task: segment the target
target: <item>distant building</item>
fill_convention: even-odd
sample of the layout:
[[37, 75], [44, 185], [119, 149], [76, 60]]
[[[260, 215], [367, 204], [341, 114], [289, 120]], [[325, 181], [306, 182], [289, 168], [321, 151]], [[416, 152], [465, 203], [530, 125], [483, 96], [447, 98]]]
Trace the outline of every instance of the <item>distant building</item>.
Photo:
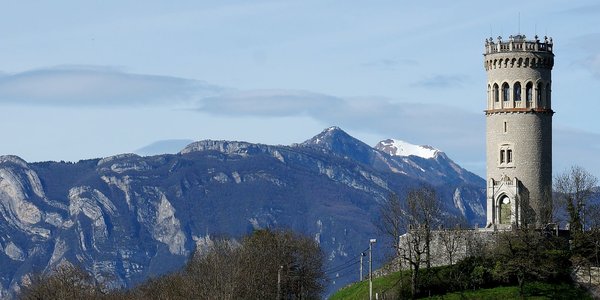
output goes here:
[[524, 226], [541, 227], [550, 221], [552, 209], [552, 121], [553, 111], [551, 107], [551, 72], [554, 63], [553, 40], [546, 37], [541, 42], [536, 35], [533, 40], [527, 40], [524, 35], [515, 35], [504, 41], [500, 36], [495, 41], [490, 38], [485, 44], [484, 65], [488, 75], [486, 120], [487, 206], [487, 228], [502, 229]]

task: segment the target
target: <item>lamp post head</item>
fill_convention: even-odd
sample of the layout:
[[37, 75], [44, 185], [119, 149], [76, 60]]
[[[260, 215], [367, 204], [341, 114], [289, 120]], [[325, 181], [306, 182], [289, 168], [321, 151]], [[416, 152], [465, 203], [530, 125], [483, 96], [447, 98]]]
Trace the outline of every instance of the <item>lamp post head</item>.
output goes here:
[[376, 239], [370, 239], [369, 243], [370, 241], [370, 244], [372, 244], [376, 243]]

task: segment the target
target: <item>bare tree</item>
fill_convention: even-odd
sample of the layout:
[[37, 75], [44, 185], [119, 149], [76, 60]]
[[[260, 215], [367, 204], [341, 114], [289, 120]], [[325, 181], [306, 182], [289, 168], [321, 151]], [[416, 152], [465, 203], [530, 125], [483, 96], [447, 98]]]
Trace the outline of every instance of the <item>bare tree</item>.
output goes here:
[[586, 224], [586, 214], [594, 209], [588, 205], [589, 200], [593, 194], [593, 189], [597, 183], [597, 178], [579, 166], [573, 166], [570, 170], [557, 176], [554, 181], [554, 188], [557, 196], [555, 202], [557, 206], [566, 209], [568, 216], [571, 231], [584, 231]]
[[[244, 299], [272, 299], [276, 298], [293, 299], [307, 299], [319, 298], [323, 288], [324, 273], [322, 269], [324, 257], [317, 243], [311, 238], [288, 231], [280, 231], [260, 230], [245, 238], [242, 243], [241, 254], [241, 273], [243, 277], [238, 280], [240, 284], [240, 292], [237, 298]], [[276, 289], [279, 281], [280, 289]]]
[[194, 298], [207, 299], [211, 298], [220, 299], [236, 299], [237, 288], [237, 284], [236, 280], [243, 279], [240, 266], [242, 261], [239, 249], [240, 245], [232, 240], [226, 239], [216, 239], [204, 252], [196, 252], [186, 267], [185, 272], [186, 277], [190, 283], [188, 288], [194, 292]]
[[[197, 296], [197, 291], [189, 278], [182, 272], [175, 272], [177, 273], [168, 274], [154, 278], [150, 278], [135, 288], [120, 294], [118, 293], [111, 293], [112, 299], [193, 299], [200, 299]], [[77, 298], [81, 300], [86, 298]]]
[[413, 228], [421, 228], [424, 235], [426, 262], [428, 270], [431, 266], [431, 249], [432, 229], [436, 227], [439, 224], [441, 215], [440, 201], [434, 189], [430, 187], [424, 187], [422, 188], [413, 190], [408, 193], [406, 201], [407, 207], [407, 217], [409, 218]]
[[81, 268], [68, 264], [63, 264], [52, 270], [49, 274], [41, 275], [34, 275], [30, 284], [24, 286], [19, 296], [19, 299], [56, 299], [60, 300], [75, 299], [98, 299], [104, 295], [102, 285], [90, 274]]
[[381, 233], [389, 237], [392, 244], [391, 246], [395, 251], [397, 255], [400, 239], [400, 235], [406, 232], [405, 223], [402, 218], [404, 214], [402, 209], [403, 205], [400, 199], [396, 193], [390, 193], [384, 202], [380, 205], [378, 222], [376, 225]]
[[[449, 217], [446, 223], [446, 227], [438, 232], [440, 241], [447, 258], [450, 265], [453, 265], [454, 259], [462, 248], [466, 247], [467, 237], [469, 233], [467, 227], [468, 224], [465, 218], [461, 215], [456, 217], [453, 216]], [[466, 255], [466, 249], [463, 251], [465, 252], [463, 256]]]
[[407, 194], [405, 203], [402, 208], [402, 219], [403, 226], [407, 233], [402, 238], [399, 244], [399, 254], [402, 260], [406, 261], [410, 267], [411, 271], [411, 291], [414, 298], [419, 292], [419, 273], [422, 263], [426, 263], [428, 269], [431, 264], [431, 249], [432, 229], [438, 224], [441, 214], [439, 200], [433, 188], [429, 187], [422, 187], [422, 188], [410, 190]]

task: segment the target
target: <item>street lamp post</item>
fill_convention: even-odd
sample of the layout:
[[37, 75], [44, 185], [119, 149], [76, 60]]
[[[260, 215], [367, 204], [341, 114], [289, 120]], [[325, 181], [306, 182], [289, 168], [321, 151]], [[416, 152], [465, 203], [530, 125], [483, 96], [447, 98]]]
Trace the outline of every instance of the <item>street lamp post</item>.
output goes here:
[[281, 267], [278, 269], [278, 273], [277, 290], [277, 300], [281, 299], [281, 271], [283, 270], [283, 266], [279, 266]]
[[360, 263], [359, 274], [360, 272], [359, 278], [359, 282], [362, 282], [363, 280], [363, 258], [365, 255], [365, 253], [363, 252], [361, 252], [360, 259]]
[[369, 244], [369, 300], [371, 300], [373, 299], [372, 294], [372, 252], [372, 246], [375, 242], [376, 244], [376, 239], [370, 239]]

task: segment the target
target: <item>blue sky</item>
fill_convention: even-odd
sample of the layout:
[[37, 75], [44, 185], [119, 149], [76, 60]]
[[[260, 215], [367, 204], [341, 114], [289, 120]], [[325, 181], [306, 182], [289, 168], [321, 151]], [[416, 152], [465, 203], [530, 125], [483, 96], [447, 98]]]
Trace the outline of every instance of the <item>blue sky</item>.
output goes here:
[[0, 124], [3, 136], [0, 154], [15, 154], [28, 161], [59, 160], [76, 161], [134, 151], [157, 141], [222, 139], [286, 145], [308, 139], [333, 124], [371, 145], [389, 137], [440, 148], [461, 165], [483, 176], [485, 172], [484, 141], [486, 80], [482, 59], [485, 38], [512, 35], [519, 31], [532, 39], [535, 34], [554, 38], [556, 61], [553, 73], [554, 170], [557, 174], [572, 165], [581, 165], [600, 177], [600, 123], [597, 116], [600, 104], [600, 5], [595, 1], [506, 1], [493, 6], [487, 1], [302, 1], [3, 1], [0, 16]]

